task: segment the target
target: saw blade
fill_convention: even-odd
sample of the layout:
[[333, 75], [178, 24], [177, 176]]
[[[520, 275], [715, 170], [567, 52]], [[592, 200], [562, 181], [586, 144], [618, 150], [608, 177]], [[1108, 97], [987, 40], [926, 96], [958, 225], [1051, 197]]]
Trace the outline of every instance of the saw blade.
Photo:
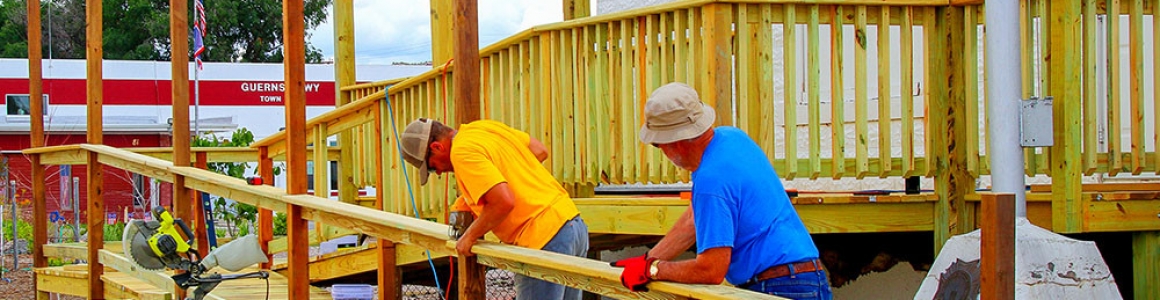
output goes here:
[[124, 255], [136, 265], [141, 268], [154, 271], [164, 270], [166, 265], [161, 259], [155, 255], [150, 246], [148, 241], [151, 230], [145, 227], [146, 222], [142, 220], [131, 220], [125, 227], [122, 239]]

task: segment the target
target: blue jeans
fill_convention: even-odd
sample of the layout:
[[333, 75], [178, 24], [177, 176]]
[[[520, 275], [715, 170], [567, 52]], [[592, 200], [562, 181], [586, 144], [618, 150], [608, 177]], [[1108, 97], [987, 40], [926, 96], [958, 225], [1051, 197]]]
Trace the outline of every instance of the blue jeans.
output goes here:
[[743, 288], [762, 293], [769, 294], [792, 299], [804, 299], [831, 300], [832, 296], [827, 277], [823, 270], [818, 270], [813, 272], [808, 272], [802, 273], [759, 281]]
[[[562, 254], [586, 258], [589, 246], [589, 240], [588, 227], [578, 215], [564, 224], [557, 233], [541, 250], [554, 252]], [[580, 290], [517, 274], [515, 278], [516, 300], [553, 300], [557, 299], [568, 300], [580, 300], [582, 295]]]

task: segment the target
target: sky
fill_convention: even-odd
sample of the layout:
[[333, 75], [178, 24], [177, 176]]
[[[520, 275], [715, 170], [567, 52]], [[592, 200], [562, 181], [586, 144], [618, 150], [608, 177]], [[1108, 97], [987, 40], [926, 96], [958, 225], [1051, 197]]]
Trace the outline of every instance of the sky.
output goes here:
[[[431, 60], [430, 0], [354, 0], [355, 46], [357, 64], [390, 64], [394, 62], [421, 62]], [[478, 0], [479, 44], [481, 48], [536, 25], [562, 21], [562, 0]], [[324, 59], [334, 57], [333, 10], [329, 7], [328, 20], [310, 32], [309, 43], [322, 51]]]

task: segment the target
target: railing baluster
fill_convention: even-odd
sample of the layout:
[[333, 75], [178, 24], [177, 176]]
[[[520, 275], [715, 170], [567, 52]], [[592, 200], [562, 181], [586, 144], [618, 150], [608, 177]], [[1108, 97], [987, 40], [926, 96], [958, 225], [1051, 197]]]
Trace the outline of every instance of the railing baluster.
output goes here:
[[977, 18], [976, 6], [964, 6], [963, 27], [964, 41], [963, 58], [964, 62], [962, 72], [964, 80], [965, 104], [966, 139], [965, 147], [967, 148], [966, 167], [972, 177], [978, 177], [980, 168], [979, 163], [979, 133], [980, 129], [979, 122], [979, 109], [980, 101], [978, 93], [979, 85]]
[[807, 69], [809, 88], [808, 92], [809, 98], [809, 105], [808, 109], [809, 121], [810, 159], [809, 169], [810, 179], [817, 179], [823, 172], [821, 164], [821, 133], [820, 76], [822, 68], [819, 55], [821, 51], [820, 45], [820, 5], [811, 5], [809, 9], [808, 48], [807, 47], [808, 58]]
[[[1097, 80], [1096, 68], [1097, 64], [1096, 35], [1096, 0], [1084, 0], [1082, 11], [1083, 15], [1083, 35], [1085, 41], [1083, 45], [1084, 61], [1083, 74], [1084, 78], [1083, 93], [1083, 155], [1085, 175], [1092, 175], [1097, 169], [1099, 165], [1098, 158], [1099, 151], [1098, 108], [1097, 90], [1096, 86]], [[1028, 87], [1024, 86], [1024, 95], [1029, 92]]]
[[891, 107], [893, 103], [891, 93], [891, 63], [890, 58], [891, 52], [890, 41], [891, 7], [887, 6], [880, 7], [879, 21], [877, 25], [878, 33], [877, 39], [878, 67], [878, 110], [877, 114], [879, 137], [878, 151], [879, 167], [878, 177], [884, 178], [888, 176], [892, 168], [892, 118]]
[[901, 16], [900, 39], [901, 86], [900, 104], [901, 120], [901, 148], [903, 177], [908, 177], [920, 175], [917, 169], [917, 165], [914, 160], [914, 146], [914, 117], [913, 96], [914, 92], [913, 71], [913, 24], [914, 12], [912, 7], [903, 7]]
[[[784, 62], [783, 66], [784, 86], [783, 90], [784, 124], [784, 168], [780, 175], [788, 179], [797, 178], [798, 168], [798, 157], [797, 150], [799, 142], [797, 132], [798, 121], [797, 112], [797, 61], [796, 8], [794, 4], [786, 4], [782, 6], [784, 12], [782, 25], [783, 29], [783, 48]], [[762, 128], [770, 134], [763, 134], [762, 139], [771, 146], [774, 144], [773, 128]], [[766, 35], [772, 34], [766, 29], [770, 26], [763, 21], [763, 29], [758, 38], [765, 40], [771, 39]], [[774, 116], [773, 105], [765, 105], [770, 108], [766, 115], [771, 121]], [[771, 161], [774, 157], [775, 149], [770, 147]], [[762, 53], [757, 57], [769, 57], [766, 53]], [[763, 60], [762, 64], [763, 68], [770, 62]], [[760, 78], [768, 78], [764, 72]], [[762, 95], [768, 92], [763, 90]], [[773, 122], [762, 122], [768, 124]]]
[[831, 125], [832, 161], [831, 176], [835, 179], [841, 179], [844, 175], [845, 167], [844, 96], [843, 71], [843, 44], [843, 7], [835, 5], [831, 9], [831, 24], [830, 28], [831, 38]]
[[1139, 175], [1145, 167], [1145, 154], [1144, 133], [1145, 121], [1143, 112], [1144, 108], [1143, 94], [1144, 90], [1144, 61], [1143, 54], [1144, 50], [1143, 27], [1143, 0], [1132, 0], [1129, 25], [1130, 41], [1130, 105], [1131, 147], [1131, 168], [1130, 172], [1134, 175]]
[[1109, 175], [1114, 176], [1123, 170], [1121, 129], [1122, 125], [1121, 90], [1121, 72], [1120, 37], [1120, 14], [1119, 9], [1121, 5], [1119, 0], [1107, 0], [1107, 46], [1106, 50], [1107, 54], [1108, 102], [1107, 108], [1108, 114], [1107, 136]]
[[855, 11], [855, 96], [855, 148], [856, 152], [855, 165], [855, 178], [862, 179], [869, 171], [868, 157], [869, 135], [868, 118], [867, 63], [867, 47], [869, 43], [867, 29], [867, 6], [856, 6]]

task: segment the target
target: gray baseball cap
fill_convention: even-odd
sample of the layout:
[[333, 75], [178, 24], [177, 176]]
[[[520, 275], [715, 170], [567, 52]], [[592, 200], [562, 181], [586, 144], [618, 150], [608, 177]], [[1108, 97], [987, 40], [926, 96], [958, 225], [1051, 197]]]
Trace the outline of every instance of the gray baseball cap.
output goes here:
[[433, 122], [425, 118], [420, 118], [407, 125], [401, 138], [402, 151], [405, 161], [419, 169], [419, 181], [421, 185], [425, 185], [428, 181], [429, 173], [427, 161], [430, 135]]

